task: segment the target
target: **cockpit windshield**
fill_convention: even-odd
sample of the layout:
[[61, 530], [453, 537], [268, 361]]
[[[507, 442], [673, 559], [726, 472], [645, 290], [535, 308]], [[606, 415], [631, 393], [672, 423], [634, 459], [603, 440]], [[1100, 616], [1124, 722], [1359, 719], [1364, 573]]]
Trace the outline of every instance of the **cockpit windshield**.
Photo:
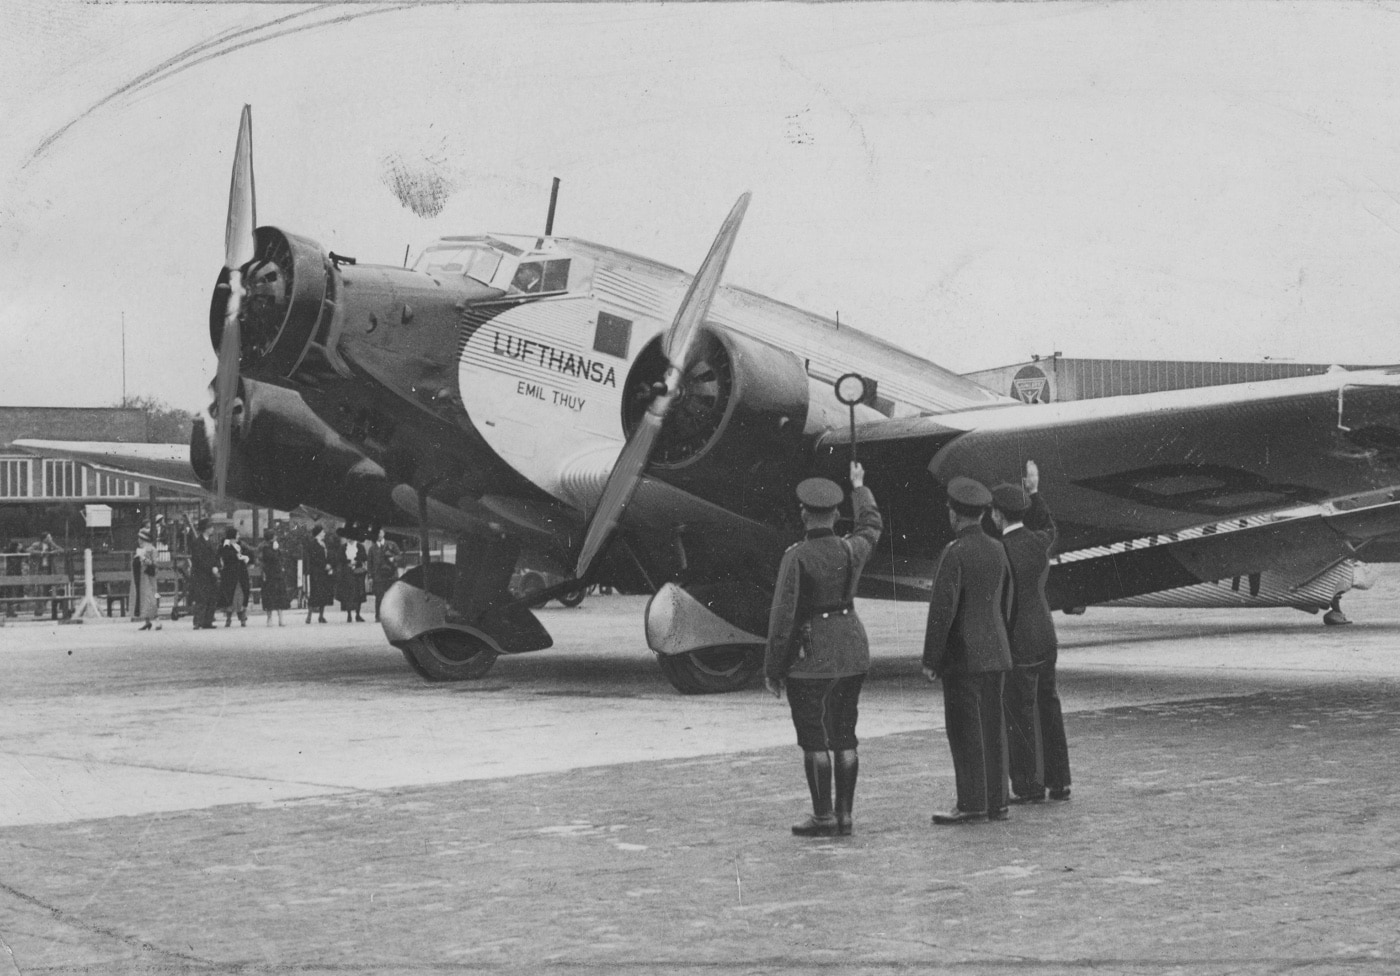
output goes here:
[[437, 275], [461, 274], [489, 286], [502, 260], [501, 255], [482, 243], [460, 243], [443, 241], [428, 247], [415, 263], [414, 270]]

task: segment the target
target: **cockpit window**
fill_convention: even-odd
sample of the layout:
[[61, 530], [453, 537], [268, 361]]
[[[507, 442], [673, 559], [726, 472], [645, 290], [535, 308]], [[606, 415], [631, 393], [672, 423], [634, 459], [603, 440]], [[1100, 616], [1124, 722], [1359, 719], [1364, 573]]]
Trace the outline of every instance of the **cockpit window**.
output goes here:
[[415, 266], [415, 270], [441, 275], [459, 274], [489, 285], [502, 259], [500, 255], [484, 245], [437, 244], [428, 248], [419, 259]]
[[567, 290], [569, 277], [570, 259], [560, 259], [547, 261], [531, 261], [520, 264], [509, 287], [509, 294], [534, 294], [558, 292]]

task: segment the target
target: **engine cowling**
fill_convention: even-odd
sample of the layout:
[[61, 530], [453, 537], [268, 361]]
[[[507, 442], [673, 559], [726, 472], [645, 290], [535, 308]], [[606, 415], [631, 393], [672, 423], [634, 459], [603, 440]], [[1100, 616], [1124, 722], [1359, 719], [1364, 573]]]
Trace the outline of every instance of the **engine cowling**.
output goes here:
[[[332, 263], [316, 242], [272, 227], [257, 228], [254, 260], [244, 267], [247, 293], [240, 308], [240, 370], [284, 377], [291, 375], [318, 330], [323, 316], [329, 316], [327, 297], [334, 298], [335, 276]], [[215, 350], [220, 347], [229, 295], [230, 271], [222, 269], [213, 295], [210, 311], [210, 335]]]
[[[745, 515], [760, 516], [786, 505], [792, 488], [794, 460], [802, 449], [809, 406], [809, 383], [803, 362], [796, 355], [727, 330], [704, 328], [697, 337], [681, 381], [679, 396], [668, 414], [653, 451], [649, 471], [657, 477], [705, 499]], [[623, 408], [623, 425], [629, 436], [640, 421], [665, 370], [666, 360], [658, 338], [641, 352], [630, 373]]]
[[[366, 522], [389, 524], [399, 515], [384, 470], [320, 419], [296, 392], [265, 383], [243, 379], [235, 399], [228, 487], [229, 494], [244, 501], [288, 511], [304, 504]], [[210, 434], [212, 428], [202, 419], [195, 423], [191, 441], [191, 465], [197, 477], [209, 488], [214, 474], [214, 457]]]

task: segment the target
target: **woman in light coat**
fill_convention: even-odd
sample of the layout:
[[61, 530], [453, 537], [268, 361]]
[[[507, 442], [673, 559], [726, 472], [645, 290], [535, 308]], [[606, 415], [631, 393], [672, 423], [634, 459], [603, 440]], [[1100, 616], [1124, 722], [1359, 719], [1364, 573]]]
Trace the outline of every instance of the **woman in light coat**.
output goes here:
[[156, 573], [156, 553], [148, 527], [139, 530], [137, 549], [133, 557], [133, 586], [135, 593], [133, 618], [143, 620], [142, 631], [162, 629], [156, 622], [159, 610], [159, 598]]

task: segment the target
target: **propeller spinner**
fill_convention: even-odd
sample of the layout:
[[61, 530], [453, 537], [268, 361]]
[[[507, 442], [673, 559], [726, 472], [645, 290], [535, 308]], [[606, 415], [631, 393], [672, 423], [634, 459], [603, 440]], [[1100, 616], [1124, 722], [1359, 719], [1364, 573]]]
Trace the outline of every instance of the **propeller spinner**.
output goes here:
[[611, 472], [584, 539], [574, 574], [576, 579], [584, 579], [596, 558], [608, 542], [640, 480], [666, 416], [681, 392], [683, 375], [696, 336], [717, 290], [750, 198], [746, 191], [735, 203], [681, 303], [666, 339], [667, 368], [664, 379], [664, 390], [655, 397], [625, 445]]
[[216, 427], [214, 458], [214, 477], [218, 506], [224, 506], [229, 471], [235, 395], [237, 391], [241, 345], [240, 317], [247, 290], [243, 271], [255, 256], [256, 211], [252, 159], [251, 106], [244, 105], [242, 112], [231, 178], [225, 240], [225, 263], [230, 291], [219, 346], [218, 366], [214, 384], [214, 416]]

